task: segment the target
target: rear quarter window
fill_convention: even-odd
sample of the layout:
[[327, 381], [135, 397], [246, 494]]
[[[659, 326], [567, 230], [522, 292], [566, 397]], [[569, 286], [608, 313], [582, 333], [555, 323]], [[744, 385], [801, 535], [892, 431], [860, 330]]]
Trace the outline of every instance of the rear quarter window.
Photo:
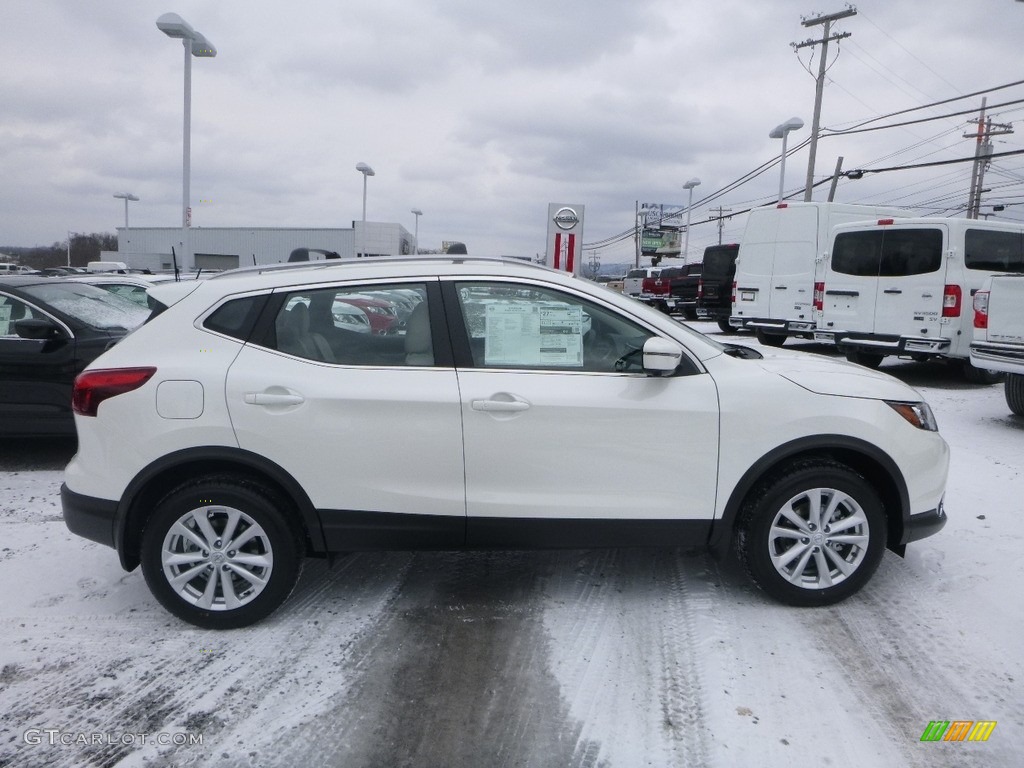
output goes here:
[[1024, 233], [976, 229], [968, 229], [965, 233], [964, 263], [966, 268], [970, 269], [993, 272], [1024, 272]]
[[[266, 295], [246, 297], [229, 301], [218, 308], [207, 318], [203, 325], [206, 329], [245, 341], [248, 337], [256, 321], [260, 310], [267, 299]], [[154, 314], [160, 314], [155, 307]]]

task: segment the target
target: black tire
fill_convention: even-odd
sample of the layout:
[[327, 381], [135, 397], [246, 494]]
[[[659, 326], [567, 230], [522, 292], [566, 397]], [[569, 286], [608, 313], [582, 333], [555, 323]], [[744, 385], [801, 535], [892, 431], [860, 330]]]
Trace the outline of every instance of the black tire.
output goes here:
[[847, 361], [869, 368], [874, 369], [878, 369], [884, 359], [884, 355], [878, 354], [874, 354], [851, 350], [845, 353]]
[[[228, 629], [247, 626], [269, 615], [287, 599], [296, 583], [304, 557], [303, 541], [289, 523], [291, 506], [254, 482], [218, 475], [189, 482], [172, 491], [158, 503], [142, 534], [141, 566], [150, 591], [169, 612], [190, 623], [206, 629]], [[231, 542], [240, 540], [238, 547], [230, 549]], [[226, 533], [231, 537], [227, 542], [219, 537]]]
[[755, 337], [760, 344], [771, 347], [782, 347], [787, 337], [783, 334], [774, 334], [768, 333], [760, 329], [755, 329]]
[[685, 308], [681, 310], [681, 312], [684, 318], [688, 321], [695, 321], [699, 319], [695, 308]]
[[722, 318], [717, 321], [718, 326], [723, 333], [732, 335], [736, 333], [736, 331], [729, 323], [728, 318]]
[[1004, 373], [997, 371], [993, 371], [974, 366], [968, 358], [962, 362], [962, 369], [965, 379], [970, 383], [982, 385], [989, 385], [998, 383], [1004, 379]]
[[1011, 373], [1006, 376], [1004, 387], [1005, 398], [1008, 406], [1014, 414], [1024, 417], [1024, 375]]
[[[877, 494], [864, 477], [844, 465], [828, 460], [802, 460], [786, 466], [755, 487], [741, 510], [736, 531], [736, 549], [740, 562], [755, 584], [775, 599], [793, 606], [820, 606], [838, 602], [857, 592], [877, 569], [886, 546], [887, 530], [884, 508]], [[836, 506], [828, 519], [813, 520], [811, 501], [815, 498], [822, 513], [827, 513], [831, 503]], [[837, 524], [845, 521], [837, 531]]]

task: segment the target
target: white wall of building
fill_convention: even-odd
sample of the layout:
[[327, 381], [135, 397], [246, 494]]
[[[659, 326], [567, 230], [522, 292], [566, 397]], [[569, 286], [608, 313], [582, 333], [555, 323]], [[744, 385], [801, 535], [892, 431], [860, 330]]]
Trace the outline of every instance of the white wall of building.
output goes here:
[[414, 237], [399, 224], [391, 223], [366, 222], [365, 241], [355, 239], [364, 233], [361, 220], [351, 228], [281, 228], [237, 227], [233, 228], [197, 227], [190, 229], [192, 258], [185, 264], [181, 227], [154, 228], [118, 228], [118, 251], [115, 258], [134, 268], [172, 269], [172, 247], [177, 258], [179, 269], [190, 270], [197, 268], [226, 268], [286, 262], [292, 250], [301, 247], [334, 251], [347, 258], [354, 257], [357, 251], [375, 255], [399, 255], [413, 252]]

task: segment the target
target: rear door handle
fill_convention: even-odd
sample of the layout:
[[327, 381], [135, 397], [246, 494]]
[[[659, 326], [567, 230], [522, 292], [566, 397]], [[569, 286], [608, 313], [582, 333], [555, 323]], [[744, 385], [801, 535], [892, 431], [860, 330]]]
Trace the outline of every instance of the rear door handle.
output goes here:
[[524, 411], [530, 408], [530, 404], [526, 402], [517, 400], [510, 401], [500, 400], [472, 400], [471, 405], [473, 410], [488, 412], [519, 412]]
[[886, 294], [902, 294], [902, 290], [898, 289], [885, 289], [884, 292]]
[[301, 394], [293, 393], [272, 393], [261, 392], [257, 393], [245, 393], [244, 400], [246, 404], [275, 406], [298, 405], [304, 402], [304, 398]]

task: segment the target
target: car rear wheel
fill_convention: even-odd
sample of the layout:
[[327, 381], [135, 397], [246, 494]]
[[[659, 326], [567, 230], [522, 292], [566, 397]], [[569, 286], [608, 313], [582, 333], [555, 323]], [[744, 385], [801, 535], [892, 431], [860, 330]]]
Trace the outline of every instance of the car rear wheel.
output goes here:
[[1004, 386], [1004, 391], [1007, 404], [1011, 411], [1018, 416], [1024, 416], [1024, 375], [1020, 374], [1007, 374]]
[[990, 370], [974, 366], [969, 359], [962, 361], [962, 369], [965, 379], [969, 382], [975, 384], [988, 385], [997, 383], [1003, 380], [1005, 373]]
[[718, 326], [723, 333], [728, 334], [733, 334], [737, 331], [729, 324], [729, 320], [726, 318], [722, 318], [717, 321]]
[[756, 329], [755, 334], [757, 341], [764, 346], [775, 347], [782, 347], [787, 337], [783, 334], [774, 334], [768, 333], [760, 329]]
[[867, 353], [856, 351], [848, 351], [845, 356], [848, 361], [868, 368], [875, 369], [879, 368], [884, 358], [884, 355]]
[[774, 598], [793, 606], [817, 606], [835, 603], [858, 591], [869, 579], [879, 564], [884, 551], [887, 532], [883, 506], [877, 494], [861, 475], [836, 462], [809, 460], [791, 464], [759, 485], [748, 499], [741, 512], [736, 539], [737, 554], [745, 570], [756, 584]]
[[253, 483], [228, 477], [211, 477], [186, 484], [168, 494], [157, 506], [142, 535], [141, 565], [150, 590], [166, 609], [183, 620], [203, 628], [226, 629], [247, 626], [269, 615], [289, 596], [297, 580], [304, 555], [302, 543], [286, 519], [287, 504]]

